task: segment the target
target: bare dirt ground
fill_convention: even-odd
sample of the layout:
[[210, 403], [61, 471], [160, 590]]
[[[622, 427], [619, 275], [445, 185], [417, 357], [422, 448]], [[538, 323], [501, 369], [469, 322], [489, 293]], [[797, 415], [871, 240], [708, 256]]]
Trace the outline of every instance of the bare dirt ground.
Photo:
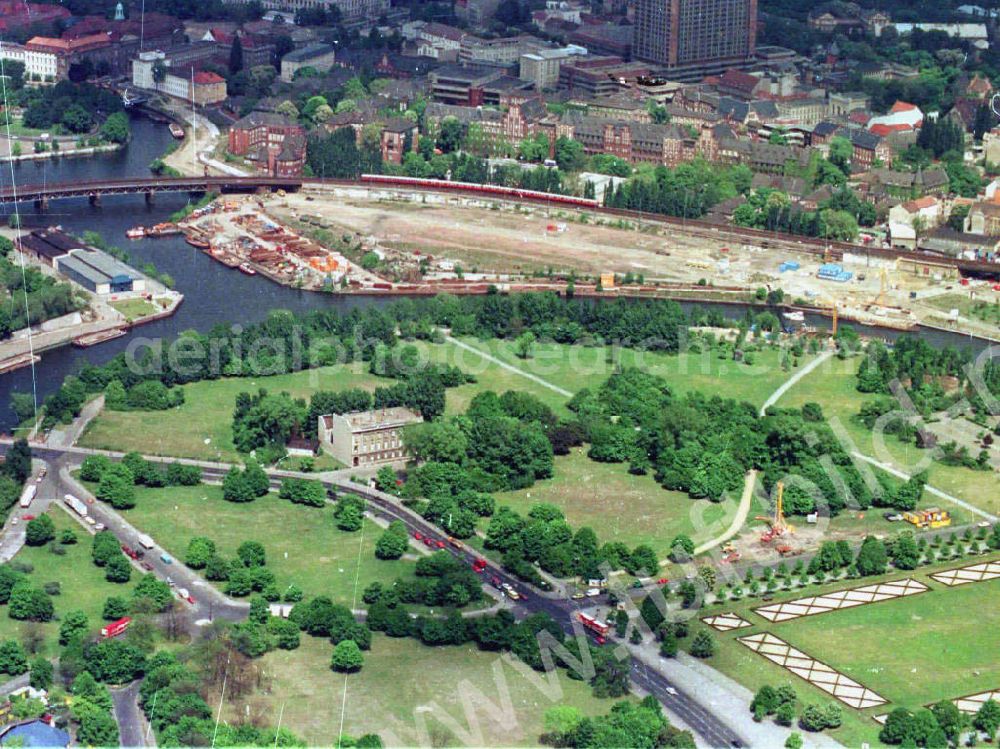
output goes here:
[[[321, 192], [293, 194], [273, 199], [267, 210], [277, 217], [319, 216], [332, 232], [364, 239], [366, 245], [408, 261], [433, 258], [423, 277], [429, 280], [453, 277], [455, 266], [460, 266], [468, 280], [504, 281], [550, 270], [558, 274], [575, 273], [590, 276], [605, 273], [642, 275], [645, 281], [696, 285], [703, 279], [712, 286], [748, 290], [782, 288], [788, 301], [799, 299], [817, 306], [832, 308], [836, 303], [843, 319], [857, 319], [878, 324], [911, 323], [928, 317], [930, 308], [909, 296], [914, 292], [921, 298], [945, 293], [955, 281], [913, 276], [887, 265], [884, 280], [878, 260], [857, 255], [844, 265], [855, 277], [845, 284], [816, 278], [823, 258], [787, 247], [781, 249], [753, 246], [727, 233], [725, 225], [714, 229], [625, 221], [575, 210], [531, 206], [491, 205], [455, 197], [378, 195], [363, 188], [336, 188]], [[781, 274], [777, 266], [788, 259], [799, 262], [799, 269]]]

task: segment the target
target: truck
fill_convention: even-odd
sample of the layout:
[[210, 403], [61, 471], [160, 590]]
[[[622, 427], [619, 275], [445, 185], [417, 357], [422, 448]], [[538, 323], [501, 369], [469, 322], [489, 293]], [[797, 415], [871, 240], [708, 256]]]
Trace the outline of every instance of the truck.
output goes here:
[[88, 515], [88, 510], [85, 503], [71, 494], [66, 494], [64, 498], [65, 503], [75, 512], [81, 517], [86, 518]]
[[131, 617], [123, 617], [104, 626], [100, 631], [102, 637], [107, 638], [113, 638], [125, 632], [128, 628], [131, 622]]
[[29, 507], [37, 492], [37, 484], [27, 484], [25, 487], [20, 497], [19, 504], [21, 508], [25, 508]]
[[145, 534], [138, 534], [137, 539], [138, 543], [144, 548], [148, 550], [153, 548], [154, 544], [153, 539], [149, 536]]

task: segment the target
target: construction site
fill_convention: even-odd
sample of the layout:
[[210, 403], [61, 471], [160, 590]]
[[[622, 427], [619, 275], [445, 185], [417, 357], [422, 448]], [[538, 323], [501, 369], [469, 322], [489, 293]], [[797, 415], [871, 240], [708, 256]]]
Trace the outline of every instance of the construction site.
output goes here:
[[782, 290], [788, 325], [795, 327], [802, 311], [818, 311], [837, 319], [902, 330], [925, 325], [995, 338], [996, 326], [938, 300], [960, 298], [991, 300], [1000, 293], [992, 283], [960, 277], [955, 268], [922, 256], [887, 258], [864, 251], [817, 254], [815, 248], [787, 237], [749, 238], [737, 227], [680, 226], [654, 220], [629, 220], [573, 207], [523, 204], [473, 196], [420, 193], [364, 186], [316, 185], [297, 193], [221, 198], [188, 217], [181, 226], [190, 243], [230, 267], [300, 288], [345, 293], [484, 293], [491, 285], [506, 290], [563, 290], [571, 278], [579, 295], [648, 296], [742, 302], [752, 301], [759, 289]]

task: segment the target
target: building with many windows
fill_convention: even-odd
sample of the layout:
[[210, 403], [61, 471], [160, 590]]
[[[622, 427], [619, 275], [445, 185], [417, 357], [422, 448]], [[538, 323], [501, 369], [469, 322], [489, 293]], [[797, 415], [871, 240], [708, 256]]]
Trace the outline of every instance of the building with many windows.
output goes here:
[[401, 461], [407, 457], [402, 433], [405, 427], [422, 422], [422, 418], [415, 412], [405, 407], [394, 407], [368, 411], [318, 416], [318, 434], [321, 447], [346, 466], [353, 467], [363, 467]]
[[729, 67], [751, 61], [755, 53], [757, 26], [757, 0], [636, 0], [632, 54], [637, 59], [655, 63], [667, 68], [675, 79], [696, 79], [708, 74], [719, 73]]

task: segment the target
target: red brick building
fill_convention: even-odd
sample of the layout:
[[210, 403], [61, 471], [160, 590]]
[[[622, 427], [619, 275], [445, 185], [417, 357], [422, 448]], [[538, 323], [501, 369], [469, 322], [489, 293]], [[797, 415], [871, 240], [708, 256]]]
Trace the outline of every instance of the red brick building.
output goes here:
[[228, 150], [235, 155], [243, 156], [255, 164], [258, 172], [280, 177], [290, 177], [301, 176], [305, 164], [306, 150], [305, 129], [286, 115], [269, 112], [253, 112], [232, 125], [228, 135]]

